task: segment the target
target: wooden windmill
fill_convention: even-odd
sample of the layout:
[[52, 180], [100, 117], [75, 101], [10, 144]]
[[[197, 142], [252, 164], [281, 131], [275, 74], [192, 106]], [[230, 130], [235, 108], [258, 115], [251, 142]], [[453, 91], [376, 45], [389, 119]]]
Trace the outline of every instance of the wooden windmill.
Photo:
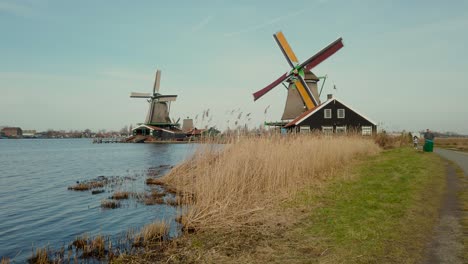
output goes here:
[[253, 94], [255, 101], [277, 86], [285, 81], [289, 83], [288, 87], [288, 95], [282, 120], [295, 118], [305, 111], [312, 109], [320, 104], [319, 96], [317, 88], [317, 82], [320, 80], [310, 70], [325, 60], [343, 47], [342, 37], [338, 39], [302, 63], [299, 63], [299, 61], [289, 45], [283, 33], [281, 31], [274, 34], [273, 36], [292, 69], [284, 74], [267, 86]]
[[145, 122], [146, 125], [155, 125], [157, 126], [172, 125], [170, 117], [169, 118], [170, 104], [171, 102], [176, 100], [177, 95], [163, 95], [159, 93], [160, 87], [161, 71], [157, 70], [154, 84], [153, 89], [153, 93], [142, 93], [132, 92], [130, 96], [132, 98], [146, 98], [150, 104], [147, 116]]

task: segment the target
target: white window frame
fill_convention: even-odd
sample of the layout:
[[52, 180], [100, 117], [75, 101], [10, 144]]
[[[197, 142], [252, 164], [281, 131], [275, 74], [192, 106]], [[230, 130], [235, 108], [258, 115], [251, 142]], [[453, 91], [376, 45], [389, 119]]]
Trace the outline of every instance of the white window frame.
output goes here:
[[322, 132], [325, 134], [330, 135], [328, 134], [333, 134], [333, 126], [322, 126]]
[[310, 133], [311, 131], [310, 126], [300, 126], [300, 132], [301, 134], [306, 133]]
[[372, 126], [362, 126], [361, 129], [361, 134], [364, 136], [371, 136], [372, 134]]
[[[342, 119], [346, 118], [345, 117], [345, 109], [337, 109], [337, 118]], [[341, 112], [341, 116], [340, 114]]]
[[324, 109], [324, 118], [327, 119], [331, 119], [332, 117], [332, 109]]
[[336, 126], [336, 129], [335, 130], [337, 134], [346, 134], [347, 130], [347, 127], [345, 126]]

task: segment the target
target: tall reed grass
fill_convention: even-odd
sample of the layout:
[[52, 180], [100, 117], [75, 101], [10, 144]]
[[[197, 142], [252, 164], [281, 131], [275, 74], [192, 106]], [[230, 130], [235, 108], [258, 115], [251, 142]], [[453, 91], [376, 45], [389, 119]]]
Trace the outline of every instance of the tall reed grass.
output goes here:
[[377, 153], [380, 149], [372, 139], [355, 136], [345, 136], [337, 137], [313, 135], [270, 135], [235, 138], [231, 144], [225, 145], [222, 150], [214, 144], [200, 151], [191, 159], [177, 166], [168, 174], [161, 179], [166, 185], [174, 187], [181, 203], [188, 205], [183, 207], [183, 216], [180, 220], [185, 227], [202, 229], [241, 225], [253, 220], [255, 215], [288, 198], [300, 191], [303, 186], [323, 183], [335, 170], [340, 168], [357, 156]]
[[134, 245], [139, 246], [145, 246], [154, 243], [158, 243], [163, 242], [163, 241], [168, 239], [169, 233], [169, 225], [167, 222], [163, 221], [156, 221], [154, 222], [149, 224], [143, 227], [139, 233], [135, 236], [134, 241]]

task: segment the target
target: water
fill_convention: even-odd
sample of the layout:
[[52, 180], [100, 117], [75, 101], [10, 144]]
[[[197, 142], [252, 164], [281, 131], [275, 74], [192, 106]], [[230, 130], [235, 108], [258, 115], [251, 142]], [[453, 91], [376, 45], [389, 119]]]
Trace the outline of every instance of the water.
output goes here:
[[93, 195], [89, 192], [80, 192], [67, 190], [68, 186], [72, 185], [76, 182], [103, 176], [131, 177], [136, 180], [123, 180], [121, 185], [114, 186], [112, 190], [141, 191], [148, 188], [144, 183], [147, 169], [161, 165], [174, 165], [189, 157], [196, 150], [196, 145], [188, 144], [92, 144], [90, 139], [32, 139], [14, 140], [0, 139], [0, 257], [9, 257], [15, 263], [23, 263], [31, 254], [32, 248], [48, 246], [58, 249], [61, 245], [66, 245], [84, 233], [94, 236], [99, 234], [117, 236], [131, 228], [139, 228], [157, 219], [167, 219], [175, 216], [176, 209], [166, 205], [158, 205], [146, 206], [135, 201], [126, 201], [120, 209], [102, 209], [99, 202], [111, 195], [111, 189], [104, 193]]

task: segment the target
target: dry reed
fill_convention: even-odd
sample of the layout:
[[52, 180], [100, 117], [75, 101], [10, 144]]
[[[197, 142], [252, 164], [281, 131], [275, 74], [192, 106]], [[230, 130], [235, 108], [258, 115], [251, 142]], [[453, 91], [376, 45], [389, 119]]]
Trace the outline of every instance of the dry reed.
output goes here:
[[128, 199], [130, 197], [132, 193], [124, 191], [117, 191], [119, 192], [115, 192], [112, 196], [111, 199], [119, 200]]
[[147, 178], [146, 180], [146, 184], [151, 185], [159, 185], [164, 186], [164, 182], [162, 181], [158, 178]]
[[239, 137], [236, 143], [226, 145], [224, 150], [214, 147], [201, 151], [191, 159], [174, 168], [171, 172], [161, 179], [166, 185], [177, 189], [177, 195], [188, 207], [184, 209], [184, 222], [185, 228], [212, 228], [241, 225], [252, 221], [253, 217], [264, 210], [298, 192], [303, 186], [323, 183], [330, 174], [357, 156], [373, 154], [381, 150], [371, 139], [353, 136], [349, 137], [314, 136], [308, 135], [293, 135], [285, 137], [280, 135], [274, 135], [266, 137]]
[[44, 248], [40, 248], [36, 249], [36, 251], [28, 260], [29, 263], [34, 264], [47, 264], [51, 263], [48, 253], [48, 248], [46, 247]]
[[3, 264], [10, 264], [10, 259], [5, 257], [2, 257], [1, 262], [0, 263]]
[[436, 137], [434, 140], [434, 144], [437, 148], [438, 147], [453, 149], [464, 151], [468, 151], [468, 137], [462, 138], [464, 137], [456, 137], [448, 138]]
[[101, 207], [104, 208], [114, 209], [120, 207], [121, 205], [119, 201], [111, 200], [101, 200]]
[[101, 188], [104, 187], [104, 183], [99, 181], [91, 181], [89, 182], [81, 183], [71, 186], [68, 187], [69, 190], [81, 191], [85, 191], [97, 188]]
[[169, 224], [164, 221], [156, 221], [152, 223], [145, 226], [141, 229], [140, 233], [135, 236], [134, 241], [135, 246], [143, 246], [148, 245], [154, 243], [158, 243], [168, 239], [169, 231]]

